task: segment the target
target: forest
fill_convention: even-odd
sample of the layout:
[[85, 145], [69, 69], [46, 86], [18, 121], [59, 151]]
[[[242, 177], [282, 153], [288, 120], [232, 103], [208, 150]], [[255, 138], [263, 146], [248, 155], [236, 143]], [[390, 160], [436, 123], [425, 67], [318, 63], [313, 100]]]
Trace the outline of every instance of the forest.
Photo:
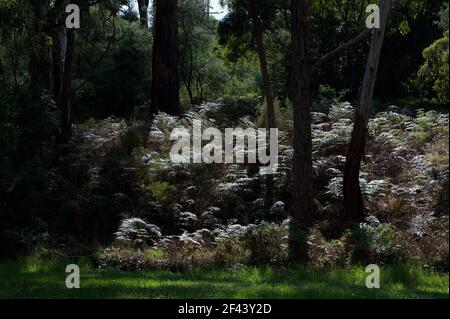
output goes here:
[[449, 3], [441, 0], [0, 0], [0, 298], [384, 298], [449, 298]]

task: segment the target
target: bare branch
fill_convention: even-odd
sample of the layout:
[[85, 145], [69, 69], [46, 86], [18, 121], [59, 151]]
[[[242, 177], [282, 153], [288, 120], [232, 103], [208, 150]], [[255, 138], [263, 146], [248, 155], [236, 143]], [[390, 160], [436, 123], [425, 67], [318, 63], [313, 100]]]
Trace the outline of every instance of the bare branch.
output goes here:
[[321, 57], [313, 67], [312, 70], [313, 74], [319, 71], [320, 67], [324, 64], [330, 61], [343, 53], [347, 50], [353, 47], [359, 43], [372, 33], [372, 29], [366, 29], [357, 36], [354, 38], [343, 44], [337, 48]]

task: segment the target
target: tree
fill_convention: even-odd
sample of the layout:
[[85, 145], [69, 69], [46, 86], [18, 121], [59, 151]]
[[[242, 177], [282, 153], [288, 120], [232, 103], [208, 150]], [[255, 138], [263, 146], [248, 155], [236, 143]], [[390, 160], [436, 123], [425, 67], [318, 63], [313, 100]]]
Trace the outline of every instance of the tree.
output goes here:
[[[235, 48], [238, 46], [240, 47], [238, 51], [245, 51], [249, 48], [241, 47], [249, 44], [243, 43], [242, 38], [248, 35], [249, 39], [253, 36], [260, 67], [260, 73], [262, 78], [264, 93], [266, 99], [267, 109], [267, 127], [276, 127], [274, 103], [273, 94], [269, 74], [267, 56], [266, 50], [263, 39], [264, 28], [269, 26], [276, 16], [279, 5], [278, 1], [244, 0], [231, 0], [222, 2], [222, 4], [227, 3], [231, 11], [224, 20], [219, 24], [219, 30], [222, 44], [229, 42], [230, 46]], [[233, 44], [234, 39], [238, 41]]]
[[138, 0], [138, 4], [139, 16], [142, 27], [147, 28], [148, 26], [148, 12], [149, 0]]
[[436, 23], [444, 32], [444, 36], [433, 43], [423, 51], [423, 55], [425, 62], [420, 68], [418, 72], [418, 80], [424, 85], [431, 88], [432, 93], [437, 96], [438, 100], [442, 103], [449, 103], [449, 11], [449, 4], [445, 3], [439, 14], [440, 20]]
[[292, 84], [293, 90], [292, 97], [292, 101], [294, 112], [294, 161], [293, 169], [294, 177], [294, 199], [291, 226], [290, 246], [289, 253], [291, 261], [306, 261], [308, 257], [308, 250], [306, 236], [311, 221], [313, 210], [312, 160], [311, 110], [312, 106], [311, 85], [312, 72], [311, 59], [310, 8], [310, 4], [308, 0], [292, 0], [292, 28], [291, 32], [292, 40], [292, 69], [293, 75]]
[[52, 52], [52, 58], [53, 95], [56, 104], [61, 113], [60, 131], [59, 142], [64, 143], [68, 141], [71, 135], [72, 118], [71, 105], [71, 92], [72, 70], [75, 37], [74, 30], [68, 30], [65, 25], [65, 9], [66, 1], [62, 0], [57, 0], [54, 5], [53, 12], [54, 25], [50, 27], [53, 45]]
[[364, 204], [360, 184], [360, 175], [361, 163], [364, 154], [368, 129], [368, 123], [370, 112], [370, 108], [374, 92], [378, 69], [388, 18], [392, 3], [392, 0], [380, 0], [380, 28], [374, 30], [365, 73], [361, 90], [359, 106], [355, 113], [355, 121], [350, 145], [344, 171], [344, 208], [346, 217], [351, 220], [360, 220], [364, 212]]
[[265, 96], [266, 97], [268, 126], [270, 128], [275, 128], [276, 126], [275, 114], [274, 103], [268, 70], [268, 66], [265, 47], [264, 47], [262, 27], [261, 26], [261, 22], [258, 14], [257, 1], [255, 0], [249, 0], [249, 12], [252, 20], [254, 36], [256, 41], [256, 46], [260, 63], [261, 73], [263, 80]]
[[203, 84], [204, 76], [203, 71], [213, 58], [210, 56], [212, 43], [212, 38], [210, 31], [213, 23], [209, 15], [205, 15], [205, 8], [207, 5], [204, 0], [182, 0], [179, 2], [178, 17], [179, 22], [178, 49], [179, 75], [189, 97], [190, 103], [193, 105], [202, 101], [204, 97], [203, 94]]
[[[67, 2], [64, 0], [57, 0], [55, 3], [55, 9], [59, 18], [57, 24], [53, 27], [56, 31], [53, 51], [57, 61], [53, 61], [54, 65], [54, 76], [55, 81], [54, 94], [57, 105], [61, 113], [61, 120], [59, 142], [66, 143], [70, 138], [72, 134], [73, 112], [72, 107], [74, 94], [72, 85], [74, 64], [75, 47], [75, 28], [68, 29], [65, 24], [66, 15], [64, 13]], [[85, 0], [75, 0], [71, 2], [78, 6], [81, 12], [89, 12], [90, 7], [96, 4]], [[117, 12], [113, 2], [105, 0], [98, 3], [111, 12], [109, 17], [114, 19]]]
[[312, 0], [291, 0], [291, 7], [292, 67], [292, 100], [294, 115], [294, 157], [293, 161], [294, 185], [293, 202], [289, 252], [291, 262], [306, 262], [308, 257], [308, 249], [307, 240], [308, 230], [312, 220], [314, 209], [312, 163], [312, 139], [311, 120], [312, 98], [312, 76], [317, 73], [321, 66], [342, 54], [364, 39], [370, 33], [366, 30], [352, 40], [346, 42], [330, 52], [322, 56], [316, 63], [312, 64], [311, 33], [311, 8]]
[[46, 31], [47, 25], [48, 1], [43, 0], [39, 0], [32, 3], [33, 18], [33, 27], [36, 29], [33, 37], [33, 49], [31, 50], [29, 66], [29, 71], [31, 79], [31, 86], [36, 92], [40, 92], [42, 90], [49, 90], [51, 85], [50, 73], [51, 63], [50, 47], [48, 39], [49, 39], [48, 35]]
[[75, 46], [75, 33], [74, 29], [68, 29], [67, 32], [67, 37], [66, 41], [67, 45], [61, 81], [58, 98], [58, 106], [61, 111], [61, 142], [67, 142], [71, 136], [72, 132], [72, 109], [71, 105], [72, 101], [72, 85], [73, 61]]
[[177, 11], [177, 0], [155, 0], [156, 12], [154, 26], [153, 65], [151, 109], [153, 114], [158, 110], [165, 112], [172, 115], [180, 114], [179, 89], [178, 69], [177, 60], [177, 36], [178, 32]]

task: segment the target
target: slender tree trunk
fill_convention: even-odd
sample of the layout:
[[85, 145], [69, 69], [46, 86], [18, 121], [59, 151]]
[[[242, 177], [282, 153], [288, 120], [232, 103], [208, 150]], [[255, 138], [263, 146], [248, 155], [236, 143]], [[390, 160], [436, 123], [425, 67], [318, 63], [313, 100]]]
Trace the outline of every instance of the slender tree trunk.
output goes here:
[[156, 13], [154, 27], [153, 64], [152, 91], [151, 109], [153, 114], [158, 111], [162, 111], [172, 115], [176, 115], [180, 113], [179, 91], [179, 85], [177, 59], [177, 35], [178, 31], [177, 14], [177, 0], [155, 0], [156, 6]]
[[2, 86], [6, 86], [6, 81], [5, 74], [4, 70], [3, 63], [2, 59], [0, 57], [0, 71], [2, 78]]
[[187, 81], [186, 83], [185, 81], [185, 86], [188, 93], [188, 94], [190, 101], [191, 105], [194, 105], [195, 103], [195, 102], [192, 90], [192, 86], [190, 82], [191, 81]]
[[147, 28], [148, 28], [148, 12], [149, 0], [138, 0], [138, 7], [140, 20], [142, 27]]
[[63, 73], [64, 67], [67, 48], [67, 29], [64, 27], [60, 27], [55, 29], [53, 33], [53, 63], [52, 67], [53, 83], [53, 94], [56, 105], [59, 105], [59, 100], [61, 89], [62, 82], [63, 78]]
[[276, 126], [275, 114], [274, 107], [274, 103], [269, 76], [267, 59], [263, 39], [263, 35], [261, 23], [258, 13], [257, 5], [256, 0], [249, 0], [249, 10], [252, 20], [257, 49], [258, 54], [260, 63], [261, 73], [263, 80], [265, 94], [266, 98], [267, 108], [267, 119], [269, 128], [275, 128]]
[[37, 92], [50, 89], [51, 85], [50, 71], [51, 67], [50, 49], [46, 42], [45, 35], [46, 37], [45, 28], [48, 10], [47, 5], [47, 1], [37, 0], [33, 5], [34, 17], [35, 21], [34, 25], [36, 34], [36, 44], [30, 55], [29, 70], [31, 77], [31, 87]]
[[311, 41], [310, 28], [310, 1], [304, 0], [292, 0], [292, 35], [293, 57], [292, 55], [293, 77], [292, 81], [293, 89], [292, 94], [294, 114], [294, 155], [293, 166], [294, 182], [293, 207], [291, 224], [290, 245], [289, 257], [292, 262], [306, 262], [308, 258], [308, 253], [307, 236], [313, 213], [312, 157], [311, 109], [312, 108], [311, 85], [312, 68], [311, 65], [311, 50], [310, 45]]
[[13, 52], [11, 56], [11, 60], [13, 76], [13, 84], [15, 88], [18, 86], [18, 79], [17, 75], [18, 69], [18, 55], [17, 42], [15, 34], [15, 32], [13, 29], [13, 33], [12, 35], [13, 39], [12, 44], [13, 42]]
[[66, 142], [70, 139], [72, 132], [72, 111], [71, 107], [72, 91], [72, 74], [73, 64], [75, 37], [75, 33], [74, 29], [68, 29], [67, 32], [67, 46], [65, 54], [65, 58], [60, 89], [60, 93], [58, 99], [58, 105], [61, 111], [61, 126], [60, 139], [62, 143]]
[[52, 45], [52, 74], [53, 89], [52, 91], [55, 103], [58, 105], [58, 101], [61, 84], [62, 73], [64, 60], [65, 56], [65, 51], [67, 42], [66, 39], [65, 26], [62, 25], [63, 19], [63, 8], [64, 0], [56, 0], [54, 6], [54, 20], [55, 26], [51, 27]]
[[362, 86], [359, 107], [355, 113], [355, 122], [344, 172], [344, 202], [345, 214], [348, 219], [356, 221], [361, 220], [364, 213], [364, 204], [359, 180], [361, 164], [364, 154], [368, 129], [368, 124], [371, 104], [374, 92], [380, 57], [388, 18], [392, 3], [392, 0], [381, 0], [380, 5], [381, 20], [380, 29], [375, 29], [373, 36]]

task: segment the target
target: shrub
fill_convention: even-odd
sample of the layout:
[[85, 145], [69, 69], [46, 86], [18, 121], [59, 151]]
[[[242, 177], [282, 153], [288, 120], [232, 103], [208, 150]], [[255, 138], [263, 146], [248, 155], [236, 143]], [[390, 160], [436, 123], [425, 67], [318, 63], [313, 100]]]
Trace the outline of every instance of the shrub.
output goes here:
[[159, 182], [155, 182], [148, 186], [148, 190], [150, 190], [154, 199], [163, 204], [168, 204], [175, 197], [176, 193], [177, 190], [175, 186], [170, 184], [171, 183], [157, 181]]
[[250, 228], [246, 236], [246, 244], [250, 252], [250, 263], [255, 264], [279, 263], [287, 259], [287, 249], [282, 249], [283, 238], [287, 235], [283, 227], [273, 223], [262, 222], [260, 225]]
[[390, 263], [395, 262], [398, 257], [398, 251], [394, 244], [394, 229], [392, 225], [380, 223], [373, 215], [366, 218], [366, 222], [361, 223], [352, 231], [352, 239], [353, 245], [352, 258], [354, 262], [386, 262]]

